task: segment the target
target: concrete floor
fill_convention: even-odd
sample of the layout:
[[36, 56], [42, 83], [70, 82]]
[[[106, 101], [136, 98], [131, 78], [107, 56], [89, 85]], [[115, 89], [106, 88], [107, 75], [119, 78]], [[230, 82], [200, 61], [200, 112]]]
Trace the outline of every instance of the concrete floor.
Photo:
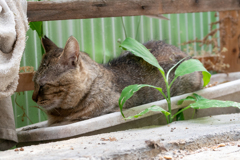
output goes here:
[[[77, 159], [132, 159], [130, 160], [139, 159], [165, 159], [168, 157], [174, 159], [184, 159], [188, 160], [197, 159], [240, 159], [240, 114], [230, 114], [226, 115], [211, 116], [191, 120], [174, 122], [168, 125], [147, 127], [139, 129], [133, 129], [129, 130], [76, 138], [68, 140], [36, 145], [0, 152], [0, 160], [11, 160], [15, 159], [22, 160], [28, 160], [32, 159], [36, 160]], [[220, 143], [222, 147], [219, 146]]]
[[[225, 147], [218, 147], [218, 145], [211, 147], [205, 147], [194, 152], [195, 153], [190, 153], [190, 155], [186, 155], [181, 159], [186, 160], [223, 160], [239, 160], [240, 158], [240, 141], [237, 141], [233, 142], [223, 143], [223, 146]], [[219, 146], [221, 146], [220, 144]]]

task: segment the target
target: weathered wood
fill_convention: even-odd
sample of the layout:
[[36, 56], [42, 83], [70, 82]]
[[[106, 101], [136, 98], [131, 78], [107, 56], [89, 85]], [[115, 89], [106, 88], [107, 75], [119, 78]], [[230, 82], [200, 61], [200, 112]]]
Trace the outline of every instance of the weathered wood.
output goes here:
[[29, 91], [34, 89], [34, 82], [33, 84], [32, 80], [34, 73], [33, 72], [29, 73], [19, 73], [19, 79], [18, 84], [19, 82], [16, 92]]
[[168, 14], [173, 13], [188, 13], [199, 12], [218, 11], [223, 11], [236, 10], [240, 10], [240, 4], [239, 0], [162, 0], [162, 11], [164, 11], [160, 13]]
[[113, 17], [126, 16], [149, 15], [154, 15], [172, 13], [185, 13], [196, 12], [217, 11], [240, 10], [240, 4], [239, 0], [90, 0], [70, 0], [72, 1], [57, 2], [52, 1], [32, 2], [28, 2], [28, 11], [27, 13], [29, 21], [45, 21], [54, 20], [77, 19], [95, 18], [104, 17]]
[[122, 16], [145, 15], [153, 15], [157, 13], [162, 10], [161, 4], [159, 0], [90, 0], [74, 0], [76, 1], [60, 2], [28, 2], [28, 11], [27, 13], [29, 21], [44, 21], [53, 20], [76, 19], [93, 18], [104, 17], [115, 17]]
[[240, 71], [240, 11], [226, 11], [224, 12], [220, 12], [220, 20], [222, 21], [220, 25], [220, 32], [221, 48], [227, 48], [227, 52], [224, 52], [223, 55], [225, 56], [224, 63], [231, 65], [229, 66], [231, 67], [227, 69], [226, 72], [233, 72]]

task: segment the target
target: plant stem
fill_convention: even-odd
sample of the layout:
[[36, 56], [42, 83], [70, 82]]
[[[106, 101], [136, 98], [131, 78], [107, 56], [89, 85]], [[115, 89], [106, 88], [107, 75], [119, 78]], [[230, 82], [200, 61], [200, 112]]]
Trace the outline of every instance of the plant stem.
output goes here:
[[168, 116], [167, 116], [164, 114], [166, 118], [167, 124], [169, 124]]
[[168, 104], [168, 112], [170, 113], [169, 118], [169, 123], [173, 122], [172, 121], [171, 116], [172, 116], [171, 105], [171, 100], [170, 91], [170, 87], [168, 83], [168, 80], [165, 76], [163, 72], [162, 75], [164, 79], [166, 86], [167, 93], [167, 97], [165, 97], [166, 100]]
[[159, 91], [163, 96], [167, 101], [167, 98], [165, 94], [161, 91]]
[[190, 108], [190, 106], [189, 106], [185, 108], [184, 108], [176, 113], [176, 114], [171, 117], [171, 119], [172, 119], [180, 113], [184, 111], [185, 110]]
[[173, 83], [178, 77], [174, 77], [174, 78], [170, 84], [169, 86], [171, 89], [171, 87]]
[[[164, 79], [166, 86], [167, 94], [167, 98], [165, 95], [164, 97], [166, 100], [168, 104], [168, 112], [170, 113], [169, 118], [169, 123], [173, 122], [172, 121], [171, 116], [172, 116], [171, 105], [171, 100], [170, 91], [170, 87], [168, 83], [168, 78], [165, 77], [165, 75], [164, 71], [159, 70], [161, 71], [160, 72], [162, 75]], [[164, 95], [163, 92], [162, 94]]]
[[194, 117], [195, 113], [196, 109], [195, 108], [192, 116], [192, 120]]
[[172, 121], [172, 117], [171, 119], [172, 114], [171, 107], [171, 101], [170, 90], [170, 86], [169, 88], [168, 83], [166, 83], [167, 91], [167, 96], [168, 110], [169, 114], [170, 112], [169, 120], [170, 124]]

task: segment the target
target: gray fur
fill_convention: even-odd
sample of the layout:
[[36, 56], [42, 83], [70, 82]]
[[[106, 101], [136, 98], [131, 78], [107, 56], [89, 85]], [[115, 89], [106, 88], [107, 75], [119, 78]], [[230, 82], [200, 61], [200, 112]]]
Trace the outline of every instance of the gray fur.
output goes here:
[[[73, 37], [69, 38], [64, 49], [60, 49], [46, 37], [42, 40], [46, 53], [37, 72], [35, 73], [34, 78], [35, 88], [33, 98], [39, 105], [45, 108], [49, 119], [49, 126], [66, 124], [98, 116], [119, 110], [118, 102], [121, 92], [126, 86], [134, 84], [149, 84], [163, 88], [163, 91], [166, 95], [166, 87], [163, 79], [158, 69], [150, 65], [141, 58], [135, 56], [131, 53], [127, 52], [121, 56], [108, 62], [107, 64], [99, 64], [93, 61], [86, 53], [80, 52], [77, 40]], [[143, 45], [148, 48], [158, 61], [161, 67], [167, 72], [173, 65], [186, 56], [187, 55], [175, 47], [167, 44], [162, 41], [151, 41]], [[202, 87], [201, 78], [201, 74], [197, 72], [180, 77], [175, 81], [171, 89], [171, 96], [174, 96], [198, 90]], [[124, 106], [124, 108], [128, 108], [163, 99], [163, 96], [156, 90], [152, 88], [144, 87], [134, 94], [134, 96], [129, 99]], [[174, 77], [174, 69], [170, 75], [170, 82]]]

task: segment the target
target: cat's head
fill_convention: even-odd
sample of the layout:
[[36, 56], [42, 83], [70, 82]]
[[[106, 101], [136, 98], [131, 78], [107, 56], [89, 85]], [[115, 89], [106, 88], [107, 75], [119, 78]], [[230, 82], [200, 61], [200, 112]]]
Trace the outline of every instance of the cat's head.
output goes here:
[[32, 98], [39, 106], [41, 106], [47, 110], [49, 110], [57, 107], [62, 108], [73, 107], [77, 102], [76, 98], [74, 98], [74, 94], [78, 86], [75, 85], [77, 80], [81, 73], [81, 63], [80, 56], [79, 45], [76, 39], [72, 36], [68, 39], [64, 48], [64, 49], [57, 47], [50, 39], [45, 36], [42, 40], [42, 44], [44, 49], [46, 53], [44, 54], [39, 68], [34, 75], [33, 79], [34, 83], [34, 92]]

